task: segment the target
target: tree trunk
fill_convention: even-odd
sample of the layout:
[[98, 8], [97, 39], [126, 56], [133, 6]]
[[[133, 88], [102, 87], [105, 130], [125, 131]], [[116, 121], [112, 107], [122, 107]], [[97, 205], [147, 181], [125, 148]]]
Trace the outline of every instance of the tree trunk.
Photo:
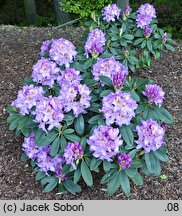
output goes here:
[[37, 22], [37, 18], [36, 7], [35, 0], [24, 0], [24, 4], [25, 12], [28, 24], [31, 25], [35, 25]]
[[120, 9], [121, 7], [121, 9], [123, 12], [126, 8], [128, 4], [129, 6], [129, 0], [117, 0], [117, 5]]
[[67, 13], [62, 10], [61, 9], [61, 1], [63, 0], [54, 0], [54, 6], [56, 17], [57, 23], [58, 25], [62, 24], [71, 20], [71, 19], [68, 13]]

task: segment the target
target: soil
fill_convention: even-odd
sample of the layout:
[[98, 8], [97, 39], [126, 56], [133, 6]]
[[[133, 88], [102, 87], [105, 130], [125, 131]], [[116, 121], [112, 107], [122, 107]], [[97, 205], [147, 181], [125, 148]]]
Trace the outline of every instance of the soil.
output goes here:
[[144, 182], [143, 186], [139, 186], [131, 185], [131, 196], [127, 198], [119, 189], [114, 196], [108, 196], [105, 192], [106, 186], [100, 185], [99, 182], [102, 176], [99, 174], [94, 175], [94, 188], [89, 188], [82, 181], [82, 192], [76, 195], [64, 194], [65, 195], [58, 194], [54, 191], [50, 193], [42, 193], [42, 187], [39, 181], [35, 181], [35, 176], [29, 163], [20, 161], [20, 157], [22, 153], [21, 145], [22, 141], [22, 137], [16, 137], [14, 131], [9, 131], [6, 121], [7, 115], [5, 108], [8, 105], [16, 98], [18, 90], [23, 86], [23, 80], [27, 77], [31, 75], [31, 68], [39, 58], [39, 52], [41, 43], [46, 39], [63, 37], [68, 39], [75, 43], [79, 43], [79, 38], [82, 33], [82, 29], [78, 27], [68, 27], [64, 29], [48, 28], [36, 28], [32, 27], [26, 28], [21, 28], [10, 26], [0, 26], [0, 88], [1, 92], [0, 97], [0, 126], [1, 124], [0, 136], [0, 199], [89, 199], [94, 200], [115, 199], [152, 199], [150, 200], [169, 199], [176, 200], [182, 198], [181, 186], [182, 162], [181, 158], [182, 146], [182, 92], [181, 88], [182, 84], [182, 42], [178, 42], [174, 53], [165, 52], [163, 58], [159, 61], [153, 61], [150, 68], [137, 71], [138, 77], [147, 77], [153, 79], [160, 84], [166, 93], [165, 102], [166, 107], [174, 118], [174, 125], [167, 128], [168, 136], [168, 149], [169, 163], [162, 163], [162, 174], [166, 175], [167, 179], [162, 181], [160, 177], [152, 176], [143, 176]]

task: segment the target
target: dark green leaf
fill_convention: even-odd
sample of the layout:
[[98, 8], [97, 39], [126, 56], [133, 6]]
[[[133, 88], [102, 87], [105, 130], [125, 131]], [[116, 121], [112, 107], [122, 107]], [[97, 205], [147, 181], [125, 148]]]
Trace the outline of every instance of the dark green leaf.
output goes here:
[[80, 166], [78, 166], [74, 173], [74, 178], [73, 176], [74, 182], [75, 183], [77, 183], [79, 180], [81, 176], [81, 170]]
[[85, 137], [84, 136], [81, 140], [80, 144], [82, 145], [83, 149], [84, 150], [85, 150], [87, 142], [87, 138]]
[[147, 167], [149, 172], [152, 174], [160, 175], [161, 168], [160, 167], [160, 163], [158, 159], [157, 159], [153, 153], [154, 152], [149, 152], [151, 153], [145, 153], [145, 156], [144, 156], [146, 164]]
[[103, 168], [105, 172], [108, 172], [111, 168], [111, 162], [110, 162], [106, 160], [104, 160], [103, 163]]
[[134, 100], [138, 102], [139, 100], [140, 102], [140, 98], [136, 92], [131, 91], [129, 92], [131, 96]]
[[135, 46], [143, 42], [144, 38], [139, 38], [135, 40], [133, 45], [135, 45]]
[[24, 153], [22, 154], [20, 159], [22, 160], [20, 161], [25, 161], [29, 160], [28, 156]]
[[84, 122], [84, 119], [82, 114], [81, 114], [75, 119], [74, 124], [74, 126], [77, 133], [78, 134], [81, 136], [82, 134], [83, 136], [85, 124]]
[[124, 140], [127, 144], [127, 145], [132, 147], [133, 145], [133, 141], [134, 139], [132, 130], [127, 126], [121, 126], [120, 128], [120, 132]]
[[103, 117], [101, 116], [103, 115], [100, 114], [96, 115], [89, 119], [88, 123], [91, 124], [97, 124], [99, 119]]
[[129, 168], [131, 169], [126, 169], [125, 171], [126, 173], [133, 182], [137, 185], [142, 185], [143, 184], [143, 180], [141, 175], [138, 173], [136, 169]]
[[72, 129], [67, 129], [63, 131], [63, 134], [70, 134], [74, 133], [74, 130]]
[[106, 90], [105, 90], [101, 92], [100, 97], [104, 97], [107, 96], [112, 92], [114, 91], [110, 89]]
[[125, 34], [123, 37], [128, 40], [133, 40], [134, 38], [134, 36], [133, 35]]
[[61, 138], [57, 137], [52, 144], [50, 148], [50, 153], [51, 157], [55, 157], [58, 152], [60, 145], [60, 139]]
[[14, 107], [12, 106], [8, 106], [6, 109], [6, 111], [10, 114], [18, 114], [18, 110]]
[[153, 152], [156, 157], [160, 160], [164, 162], [167, 162], [169, 159], [165, 152], [164, 152], [160, 149], [157, 150]]
[[81, 173], [83, 178], [85, 182], [88, 186], [92, 186], [93, 184], [93, 179], [90, 171], [87, 165], [84, 160], [82, 160], [81, 167]]
[[99, 76], [100, 80], [108, 86], [110, 87], [114, 86], [112, 84], [112, 82], [108, 77], [104, 76], [100, 76], [100, 78]]
[[168, 44], [165, 44], [165, 47], [169, 50], [173, 52], [175, 51], [175, 48], [172, 46]]
[[129, 179], [125, 172], [120, 172], [120, 183], [123, 191], [128, 198], [130, 195], [130, 184]]
[[91, 171], [95, 171], [101, 163], [102, 161], [93, 157], [90, 164], [90, 169]]
[[80, 192], [81, 190], [80, 186], [79, 185], [74, 183], [72, 180], [68, 179], [69, 180], [66, 180], [63, 184], [67, 190], [71, 193], [75, 195], [76, 192]]
[[44, 192], [46, 193], [52, 191], [57, 185], [57, 181], [55, 181], [57, 180], [53, 181], [47, 184], [43, 191]]
[[20, 122], [21, 117], [17, 118], [13, 121], [10, 123], [9, 130], [14, 130], [18, 125], [19, 120]]
[[117, 170], [112, 169], [106, 173], [102, 178], [100, 183], [103, 184], [108, 183], [112, 177], [113, 175], [116, 171]]
[[160, 120], [165, 123], [169, 124], [173, 124], [173, 118], [169, 112], [164, 108], [160, 107], [161, 108], [157, 107], [156, 106], [156, 111]]
[[42, 141], [40, 142], [38, 142], [40, 143], [36, 145], [41, 146], [45, 146], [51, 144], [56, 138], [58, 134], [54, 131], [53, 131], [49, 133], [48, 134], [48, 135], [44, 137]]
[[74, 134], [65, 134], [65, 137], [72, 142], [80, 142], [80, 137]]
[[36, 176], [36, 180], [40, 180], [44, 178], [46, 176], [45, 172], [39, 171]]
[[112, 177], [109, 183], [108, 184], [107, 191], [109, 195], [112, 195], [116, 192], [120, 185], [121, 181], [121, 179], [120, 172], [116, 172]]
[[92, 64], [92, 59], [90, 57], [83, 65], [83, 69], [85, 70], [89, 68]]
[[64, 136], [62, 134], [61, 137], [60, 141], [61, 145], [62, 150], [63, 149], [67, 146], [67, 142]]

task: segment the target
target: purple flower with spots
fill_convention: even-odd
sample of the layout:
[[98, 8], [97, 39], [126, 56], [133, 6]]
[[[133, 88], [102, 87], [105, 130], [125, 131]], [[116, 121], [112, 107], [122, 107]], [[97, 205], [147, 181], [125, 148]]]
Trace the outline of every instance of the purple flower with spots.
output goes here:
[[103, 8], [102, 12], [103, 20], [107, 21], [105, 22], [116, 21], [114, 20], [119, 19], [120, 12], [121, 12], [120, 8], [118, 8], [116, 4], [109, 4], [109, 5]]
[[106, 124], [109, 125], [113, 124], [114, 123], [117, 125], [122, 126], [123, 124], [128, 125], [130, 124], [131, 119], [135, 116], [135, 112], [134, 112], [138, 105], [137, 105], [136, 101], [132, 99], [130, 94], [128, 93], [123, 92], [119, 90], [118, 89], [115, 93], [111, 93], [107, 96], [103, 98], [102, 104], [102, 108], [100, 111], [103, 113], [106, 120]]
[[[115, 74], [119, 73], [123, 75], [127, 75], [128, 73], [128, 68], [124, 66], [118, 61], [113, 57], [109, 58], [101, 59], [103, 58], [98, 58], [96, 64], [93, 65], [93, 68], [92, 73], [96, 81], [100, 81], [100, 76], [105, 76], [111, 79], [112, 81], [114, 74]], [[102, 86], [104, 86], [104, 83], [101, 82]]]
[[73, 110], [73, 112], [76, 117], [80, 114], [82, 113], [86, 113], [86, 110], [89, 106], [90, 108], [90, 99], [91, 101], [90, 91], [88, 87], [84, 84], [85, 85], [79, 84], [74, 84], [70, 86], [62, 86], [61, 90], [60, 91], [60, 98], [62, 99], [64, 106], [64, 110], [66, 113], [72, 110]]
[[39, 123], [39, 127], [47, 133], [47, 129], [49, 131], [53, 129], [55, 127], [59, 127], [64, 117], [63, 110], [63, 101], [59, 98], [61, 97], [54, 97], [50, 96], [47, 98], [48, 97], [44, 97], [37, 103], [35, 111], [31, 112], [35, 115], [35, 122]]
[[61, 38], [59, 39], [53, 40], [51, 47], [49, 51], [49, 55], [51, 59], [55, 61], [59, 66], [66, 65], [64, 66], [69, 67], [69, 64], [72, 63], [75, 58], [77, 54], [76, 49], [75, 51], [75, 46], [68, 40]]
[[85, 49], [85, 54], [87, 57], [87, 59], [90, 53], [93, 57], [99, 56], [98, 55], [104, 51], [104, 47], [106, 42], [106, 39], [104, 33], [99, 29], [96, 29], [92, 30], [89, 34], [86, 42], [84, 47]]
[[90, 145], [90, 151], [93, 152], [93, 156], [102, 160], [106, 159], [108, 161], [112, 161], [114, 156], [119, 152], [119, 148], [123, 143], [123, 139], [122, 141], [121, 136], [119, 133], [119, 129], [117, 128], [112, 128], [114, 127], [100, 125], [99, 127], [94, 129], [93, 133], [89, 138], [87, 141], [88, 145]]
[[147, 38], [151, 36], [150, 35], [152, 34], [152, 29], [150, 27], [146, 27], [144, 31], [144, 34]]
[[147, 4], [142, 4], [139, 8], [137, 12], [137, 17], [136, 19], [137, 27], [144, 29], [148, 26], [149, 26], [153, 18], [156, 18], [156, 12], [154, 7], [153, 6], [153, 5], [146, 3]]
[[53, 87], [55, 81], [60, 72], [60, 68], [53, 62], [47, 59], [42, 58], [44, 59], [39, 60], [33, 67], [32, 77], [34, 82], [39, 83], [41, 83], [43, 85], [47, 85], [51, 87]]
[[80, 72], [76, 70], [73, 68], [67, 68], [66, 70], [62, 72], [61, 76], [57, 77], [57, 83], [61, 86], [71, 86], [72, 84], [76, 84], [76, 85], [80, 84], [81, 77]]
[[155, 151], [163, 146], [165, 142], [165, 132], [164, 128], [160, 126], [157, 122], [151, 119], [149, 119], [145, 121], [142, 121], [142, 124], [137, 126], [136, 129], [136, 131], [138, 135], [138, 140], [135, 141], [137, 145], [136, 148], [139, 149], [143, 148], [145, 152], [145, 153], [149, 153], [151, 151]]
[[24, 138], [24, 143], [22, 144], [23, 150], [28, 157], [29, 158], [33, 160], [35, 160], [36, 159], [39, 152], [38, 147], [35, 143], [34, 140], [34, 134], [32, 133], [29, 137], [25, 138], [27, 137]]
[[64, 156], [66, 163], [66, 164], [70, 164], [72, 165], [75, 170], [76, 168], [76, 164], [78, 164], [78, 163], [83, 157], [84, 152], [82, 147], [80, 143], [76, 142], [74, 143], [68, 143], [65, 149], [64, 150]]
[[124, 151], [124, 153], [121, 153], [118, 157], [118, 162], [122, 170], [126, 169], [131, 167], [132, 158], [131, 157], [128, 153], [127, 155]]
[[159, 86], [155, 84], [149, 84], [145, 86], [146, 89], [147, 90], [142, 92], [144, 96], [146, 96], [148, 98], [149, 102], [154, 103], [158, 106], [160, 107], [162, 105], [164, 98], [165, 93], [160, 86]]
[[40, 54], [43, 58], [45, 54], [49, 54], [49, 51], [53, 40], [48, 40], [44, 41], [41, 47], [41, 48]]
[[18, 93], [18, 96], [16, 100], [12, 102], [12, 104], [10, 105], [14, 106], [19, 109], [20, 113], [20, 114], [24, 116], [24, 115], [29, 114], [31, 113], [31, 109], [35, 106], [36, 106], [38, 101], [43, 97], [44, 92], [42, 88], [43, 87], [36, 87], [32, 85], [27, 86], [26, 84]]

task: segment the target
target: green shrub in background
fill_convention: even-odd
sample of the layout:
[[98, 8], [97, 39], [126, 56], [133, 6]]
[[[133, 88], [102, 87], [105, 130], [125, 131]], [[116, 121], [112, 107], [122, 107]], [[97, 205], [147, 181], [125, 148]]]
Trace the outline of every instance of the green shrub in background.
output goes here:
[[89, 18], [92, 13], [99, 14], [102, 8], [108, 4], [113, 2], [113, 0], [79, 0], [62, 0], [61, 6], [65, 11], [70, 13], [77, 14], [82, 18]]

